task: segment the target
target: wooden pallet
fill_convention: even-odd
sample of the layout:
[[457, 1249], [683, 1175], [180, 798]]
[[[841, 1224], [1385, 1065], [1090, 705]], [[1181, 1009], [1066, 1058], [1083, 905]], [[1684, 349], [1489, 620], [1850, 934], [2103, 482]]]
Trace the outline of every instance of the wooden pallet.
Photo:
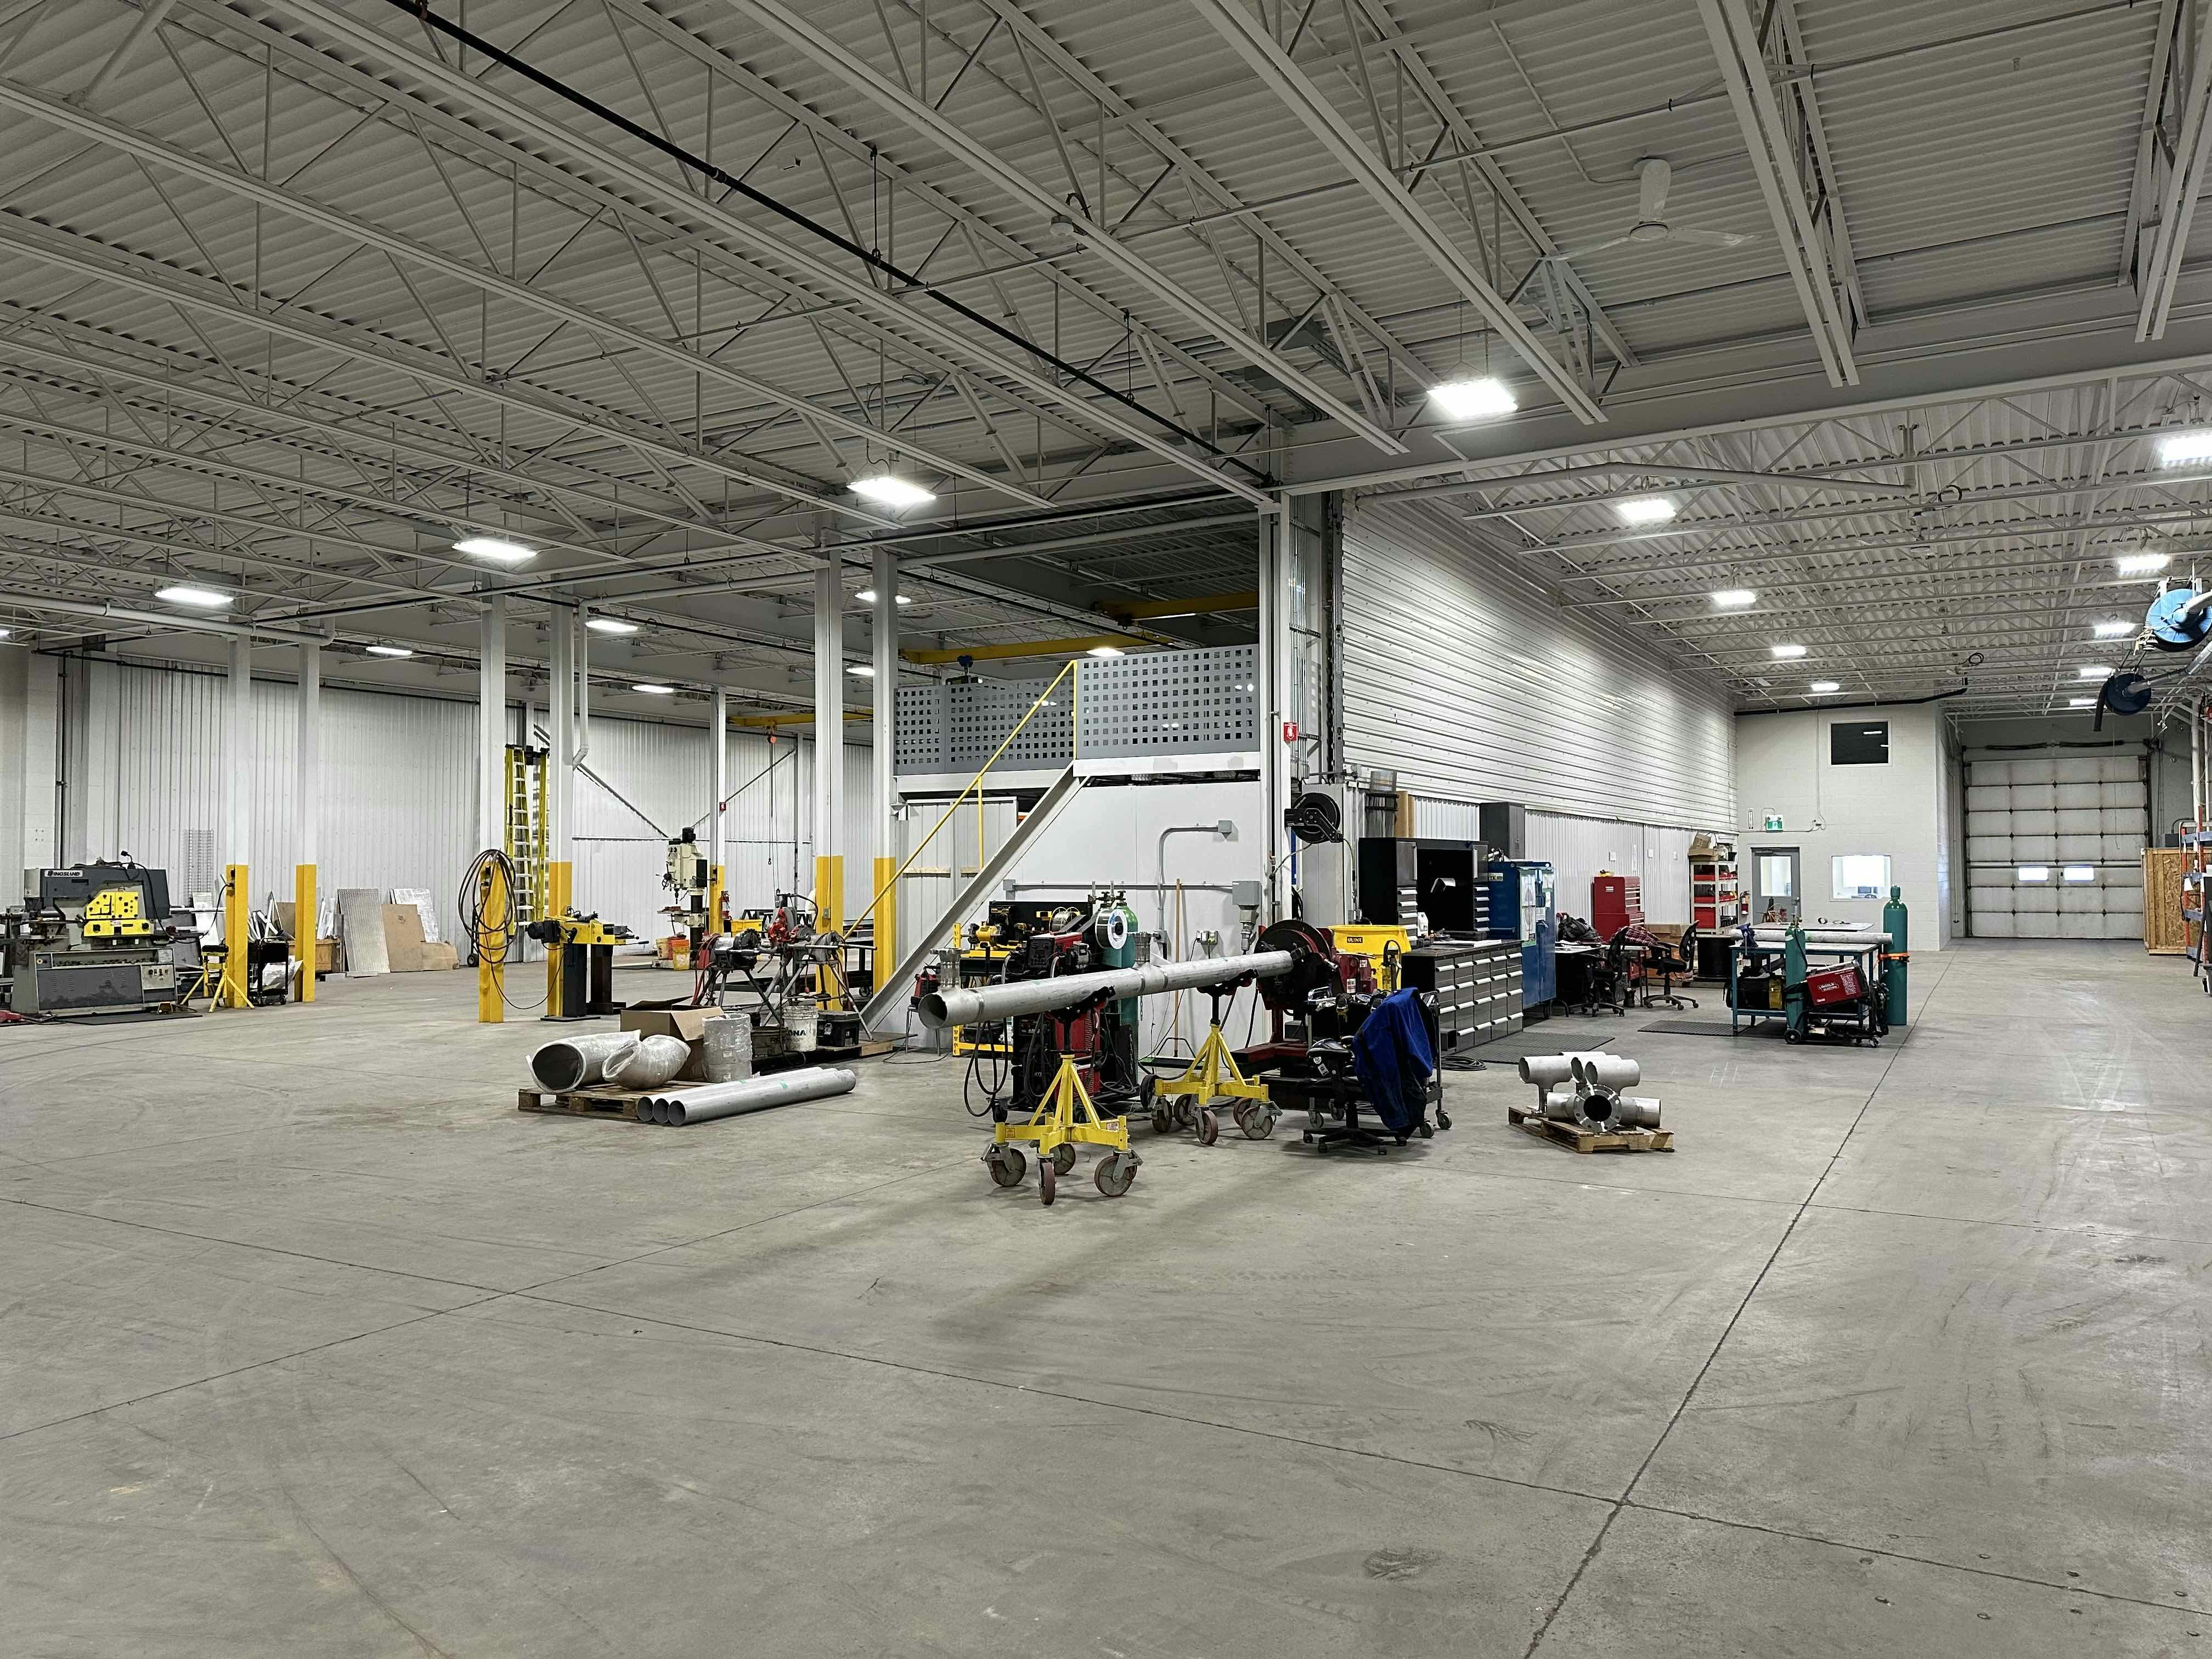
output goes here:
[[1546, 1139], [1580, 1153], [1668, 1152], [1674, 1151], [1671, 1129], [1598, 1131], [1543, 1117], [1521, 1107], [1508, 1107], [1509, 1123], [1537, 1138]]
[[639, 1103], [646, 1097], [644, 1092], [607, 1090], [552, 1091], [526, 1087], [518, 1090], [517, 1109], [521, 1111], [595, 1117], [634, 1121], [639, 1121]]

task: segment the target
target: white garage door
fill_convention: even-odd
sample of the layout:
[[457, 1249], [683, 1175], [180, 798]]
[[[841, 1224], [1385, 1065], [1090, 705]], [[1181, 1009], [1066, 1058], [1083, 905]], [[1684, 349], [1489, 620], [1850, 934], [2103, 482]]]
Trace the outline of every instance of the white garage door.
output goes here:
[[2144, 757], [2139, 754], [2070, 755], [2025, 758], [1968, 753], [1966, 767], [1966, 822], [1970, 933], [1984, 938], [2073, 939], [2141, 939], [2143, 908], [2142, 854], [2148, 839], [2148, 800]]

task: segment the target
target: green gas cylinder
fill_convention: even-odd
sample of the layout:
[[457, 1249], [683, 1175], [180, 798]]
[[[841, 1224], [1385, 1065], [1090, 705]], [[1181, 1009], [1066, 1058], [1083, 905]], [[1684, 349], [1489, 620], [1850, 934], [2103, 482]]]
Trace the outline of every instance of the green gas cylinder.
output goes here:
[[1893, 885], [1883, 913], [1883, 930], [1890, 938], [1884, 959], [1884, 979], [1887, 1000], [1887, 1019], [1893, 1027], [1903, 1028], [1906, 1024], [1907, 966], [1909, 961], [1907, 908], [1901, 900], [1901, 888]]
[[1784, 985], [1786, 1036], [1792, 1043], [1804, 1041], [1809, 1007], [1809, 997], [1806, 983], [1809, 970], [1804, 932], [1801, 924], [1793, 921], [1785, 931], [1784, 953]]
[[[1125, 969], [1137, 964], [1140, 929], [1138, 917], [1121, 894], [1108, 894], [1098, 906], [1096, 938], [1102, 969]], [[1133, 1033], [1137, 1030], [1139, 1000], [1133, 997], [1118, 1000], [1115, 1012], [1126, 1029]]]

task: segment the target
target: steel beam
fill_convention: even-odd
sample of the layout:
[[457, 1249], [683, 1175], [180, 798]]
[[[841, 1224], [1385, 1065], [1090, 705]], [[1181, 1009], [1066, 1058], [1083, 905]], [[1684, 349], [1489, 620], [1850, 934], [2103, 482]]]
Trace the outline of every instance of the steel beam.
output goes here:
[[1568, 409], [1585, 423], [1601, 423], [1607, 418], [1596, 402], [1550, 354], [1539, 339], [1380, 159], [1362, 142], [1330, 101], [1280, 48], [1261, 23], [1231, 0], [1187, 0], [1193, 9], [1218, 30], [1259, 77], [1355, 179], [1417, 249], [1449, 278]]
[[1240, 325], [1133, 251], [1118, 243], [1081, 200], [1064, 201], [1042, 188], [982, 143], [775, 0], [723, 0], [723, 3], [776, 36], [922, 135], [1046, 222], [1062, 217], [1074, 225], [1088, 252], [1127, 279], [1154, 295], [1298, 396], [1388, 454], [1407, 454], [1407, 447], [1266, 343], [1253, 339]]
[[[995, 354], [947, 323], [901, 304], [884, 290], [792, 243], [775, 237], [726, 207], [696, 196], [610, 149], [586, 145], [566, 122], [485, 86], [481, 81], [401, 45], [392, 35], [337, 10], [304, 0], [266, 0], [272, 9], [457, 101], [472, 119], [445, 117], [469, 137], [522, 165], [549, 168], [569, 191], [604, 199], [586, 178], [544, 160], [547, 155], [574, 157], [579, 166], [617, 183], [674, 221], [699, 227], [759, 260], [763, 277], [780, 266], [845, 301], [911, 354], [914, 342], [899, 335], [918, 336], [956, 363], [975, 364], [1047, 404], [1066, 410], [1085, 427], [1137, 445], [1218, 488], [1266, 506], [1273, 502], [1264, 490], [1210, 466], [1172, 437], [1149, 430], [1021, 362]], [[327, 55], [275, 28], [257, 28], [215, 0], [185, 0], [233, 28], [245, 27], [275, 49], [297, 52], [324, 72], [331, 67]], [[471, 124], [477, 118], [525, 137], [530, 148]], [[445, 112], [410, 96], [409, 111]], [[376, 97], [390, 99], [391, 87], [370, 79]], [[619, 210], [630, 198], [608, 191], [603, 196]]]

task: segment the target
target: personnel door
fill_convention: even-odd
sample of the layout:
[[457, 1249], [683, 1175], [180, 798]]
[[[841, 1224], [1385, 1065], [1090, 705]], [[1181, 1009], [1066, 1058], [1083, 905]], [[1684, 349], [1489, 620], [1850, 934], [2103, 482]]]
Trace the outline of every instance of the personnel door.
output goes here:
[[1795, 848], [1767, 848], [1753, 849], [1753, 921], [1793, 922], [1802, 920], [1802, 891], [1799, 849]]

